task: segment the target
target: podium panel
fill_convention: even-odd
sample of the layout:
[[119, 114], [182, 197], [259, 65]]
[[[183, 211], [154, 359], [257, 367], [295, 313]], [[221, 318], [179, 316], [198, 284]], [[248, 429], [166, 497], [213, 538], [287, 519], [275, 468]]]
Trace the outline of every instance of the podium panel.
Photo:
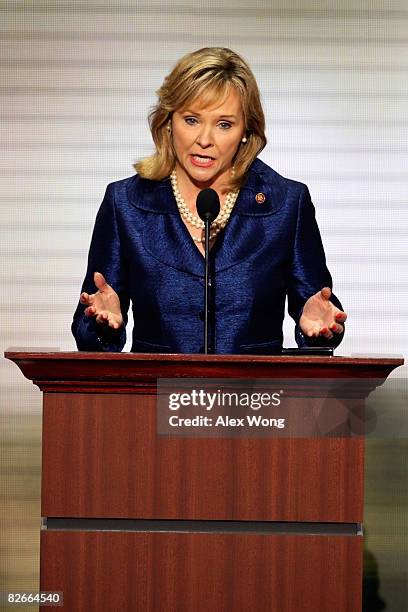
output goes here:
[[363, 521], [364, 441], [363, 437], [349, 438], [246, 438], [234, 437], [208, 438], [159, 436], [156, 430], [156, 396], [151, 394], [114, 394], [46, 393], [44, 398], [43, 435], [42, 516], [96, 517], [222, 520], [358, 522]]
[[[101, 612], [123, 611], [136, 612], [289, 612], [355, 612], [361, 608], [361, 574], [362, 537], [324, 536], [175, 533], [55, 532], [42, 532], [41, 545], [41, 589], [48, 590], [58, 589], [64, 591], [64, 609], [80, 612], [96, 611]], [[50, 608], [57, 612], [60, 608]]]

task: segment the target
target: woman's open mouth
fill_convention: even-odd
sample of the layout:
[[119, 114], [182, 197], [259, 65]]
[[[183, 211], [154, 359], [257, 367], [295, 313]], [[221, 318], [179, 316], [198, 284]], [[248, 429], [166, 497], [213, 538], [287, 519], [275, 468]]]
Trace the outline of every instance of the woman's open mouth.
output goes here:
[[212, 166], [215, 161], [214, 158], [208, 156], [200, 155], [190, 155], [190, 158], [193, 165], [201, 167], [208, 167]]

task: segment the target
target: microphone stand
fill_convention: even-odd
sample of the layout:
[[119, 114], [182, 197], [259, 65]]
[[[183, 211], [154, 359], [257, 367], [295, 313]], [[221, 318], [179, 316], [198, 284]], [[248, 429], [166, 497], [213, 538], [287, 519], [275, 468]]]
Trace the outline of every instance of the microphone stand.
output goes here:
[[216, 191], [210, 188], [207, 188], [200, 191], [196, 201], [197, 213], [204, 223], [204, 229], [205, 235], [204, 240], [205, 262], [205, 284], [204, 307], [204, 354], [208, 354], [209, 352], [213, 352], [214, 348], [210, 346], [210, 331], [209, 327], [210, 311], [211, 284], [209, 255], [210, 247], [210, 229], [211, 223], [218, 217], [220, 210], [220, 204], [219, 197]]
[[209, 302], [211, 287], [211, 279], [209, 271], [209, 250], [210, 228], [211, 223], [210, 219], [210, 215], [207, 214], [205, 220], [205, 277], [204, 322], [204, 354], [208, 354], [209, 344]]

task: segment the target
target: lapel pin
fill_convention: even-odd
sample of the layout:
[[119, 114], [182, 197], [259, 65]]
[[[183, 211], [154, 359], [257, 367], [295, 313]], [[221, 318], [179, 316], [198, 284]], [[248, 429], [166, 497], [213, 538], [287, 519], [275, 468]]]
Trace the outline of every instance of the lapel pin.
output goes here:
[[263, 204], [265, 202], [266, 198], [265, 194], [261, 192], [256, 194], [255, 199], [258, 204]]

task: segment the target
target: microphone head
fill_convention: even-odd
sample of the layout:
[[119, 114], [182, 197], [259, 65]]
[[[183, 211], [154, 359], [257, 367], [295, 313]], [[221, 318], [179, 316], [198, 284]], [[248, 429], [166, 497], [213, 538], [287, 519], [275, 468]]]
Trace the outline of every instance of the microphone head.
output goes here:
[[196, 204], [197, 212], [200, 218], [204, 221], [209, 220], [210, 223], [214, 221], [217, 217], [220, 211], [220, 202], [219, 197], [216, 191], [210, 188], [207, 188], [200, 191], [197, 197]]

